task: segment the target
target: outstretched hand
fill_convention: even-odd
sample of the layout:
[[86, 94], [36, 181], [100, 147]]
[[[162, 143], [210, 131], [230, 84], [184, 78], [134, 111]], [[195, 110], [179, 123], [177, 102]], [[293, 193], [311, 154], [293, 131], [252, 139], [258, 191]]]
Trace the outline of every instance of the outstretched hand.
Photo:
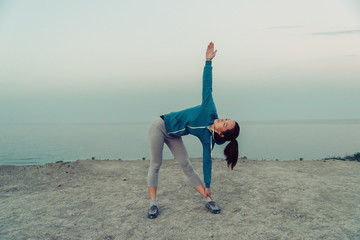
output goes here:
[[210, 61], [215, 57], [217, 50], [214, 51], [214, 43], [212, 42], [210, 42], [207, 48], [206, 55], [206, 61]]
[[210, 197], [211, 201], [212, 199], [210, 189], [211, 188], [205, 188], [205, 193], [206, 197], [204, 198]]

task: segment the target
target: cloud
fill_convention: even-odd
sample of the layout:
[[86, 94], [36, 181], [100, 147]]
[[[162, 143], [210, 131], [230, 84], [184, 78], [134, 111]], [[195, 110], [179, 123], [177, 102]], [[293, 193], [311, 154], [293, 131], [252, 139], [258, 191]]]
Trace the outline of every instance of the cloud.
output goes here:
[[313, 35], [338, 35], [353, 34], [360, 34], [360, 29], [356, 29], [352, 30], [341, 31], [325, 32], [317, 32], [311, 34]]

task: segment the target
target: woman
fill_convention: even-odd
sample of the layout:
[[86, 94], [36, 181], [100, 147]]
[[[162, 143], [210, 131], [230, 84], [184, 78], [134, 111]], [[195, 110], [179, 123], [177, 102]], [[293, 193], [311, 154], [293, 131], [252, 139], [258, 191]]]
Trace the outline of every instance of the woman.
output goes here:
[[[212, 70], [211, 61], [215, 57], [217, 50], [214, 51], [214, 45], [211, 41], [207, 48], [206, 55], [206, 62], [203, 74], [202, 103], [201, 105], [178, 112], [173, 112], [162, 116], [154, 120], [150, 126], [148, 135], [151, 155], [149, 171], [148, 172], [148, 188], [150, 199], [150, 208], [148, 212], [148, 218], [157, 218], [159, 211], [157, 205], [156, 195], [158, 182], [158, 175], [162, 160], [163, 145], [166, 143], [176, 159], [180, 164], [184, 172], [195, 189], [199, 192], [206, 202], [205, 207], [215, 214], [220, 213], [220, 209], [212, 199], [210, 190], [212, 165], [211, 152], [215, 144], [221, 144], [230, 141], [223, 153], [226, 155], [227, 165], [233, 169], [237, 162], [238, 154], [238, 144], [236, 140], [240, 130], [238, 123], [229, 119], [219, 119], [216, 110], [212, 95]], [[199, 138], [203, 147], [203, 168], [205, 187], [200, 177], [193, 169], [181, 137], [181, 136], [191, 134]]]

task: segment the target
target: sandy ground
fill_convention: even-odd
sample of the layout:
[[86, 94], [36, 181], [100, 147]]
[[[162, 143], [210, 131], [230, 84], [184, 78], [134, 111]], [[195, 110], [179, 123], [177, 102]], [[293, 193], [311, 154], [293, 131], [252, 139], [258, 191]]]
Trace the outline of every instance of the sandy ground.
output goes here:
[[[22, 166], [0, 166], [0, 239], [168, 239], [360, 239], [360, 163], [339, 161], [262, 161], [240, 160], [234, 171], [229, 170], [223, 160], [215, 159], [213, 163], [213, 176], [212, 191], [213, 197], [222, 209], [222, 214], [214, 215], [205, 210], [203, 201], [191, 186], [175, 160], [164, 161], [160, 173], [158, 196], [160, 214], [157, 219], [147, 219], [148, 201], [146, 178], [149, 161], [114, 161], [84, 160], [68, 163], [52, 163], [44, 165]], [[200, 159], [192, 159], [192, 163], [198, 172], [202, 175], [202, 164]]]

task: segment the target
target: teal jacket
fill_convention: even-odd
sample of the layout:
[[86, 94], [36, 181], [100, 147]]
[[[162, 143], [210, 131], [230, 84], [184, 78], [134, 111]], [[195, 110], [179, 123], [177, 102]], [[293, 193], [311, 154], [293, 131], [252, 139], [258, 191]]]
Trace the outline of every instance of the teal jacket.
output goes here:
[[206, 61], [203, 74], [202, 99], [202, 105], [197, 106], [180, 111], [171, 113], [164, 115], [164, 118], [166, 130], [169, 135], [178, 136], [183, 136], [189, 134], [196, 136], [202, 144], [203, 148], [203, 168], [204, 180], [206, 188], [210, 188], [212, 163], [211, 152], [214, 146], [215, 141], [208, 127], [213, 124], [215, 119], [218, 119], [216, 108], [212, 96], [212, 70], [211, 61]]

